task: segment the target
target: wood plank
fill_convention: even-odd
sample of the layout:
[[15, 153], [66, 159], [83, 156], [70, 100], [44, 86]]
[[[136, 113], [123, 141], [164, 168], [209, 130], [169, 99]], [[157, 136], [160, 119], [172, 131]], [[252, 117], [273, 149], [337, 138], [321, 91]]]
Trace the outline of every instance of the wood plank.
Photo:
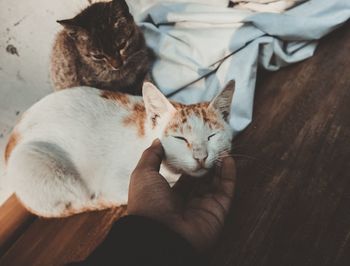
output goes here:
[[283, 265], [298, 266], [331, 266], [350, 265], [350, 29], [348, 22], [345, 26], [325, 38], [321, 43], [314, 57], [304, 62], [286, 68], [274, 73], [260, 73], [255, 102], [254, 121], [247, 130], [236, 139], [234, 153], [244, 154], [243, 158], [238, 155], [238, 180], [236, 197], [221, 241], [210, 257], [212, 265], [259, 266]]
[[29, 224], [34, 221], [35, 217], [31, 214], [23, 207], [15, 196], [16, 195], [12, 195], [4, 204], [0, 206], [0, 256], [4, 254], [8, 247], [19, 237], [21, 233], [23, 233]]
[[85, 213], [66, 218], [56, 219], [37, 219], [17, 241], [13, 245], [0, 260], [0, 265], [41, 265], [45, 266], [52, 265], [62, 265], [69, 262], [82, 260], [101, 242], [108, 232], [114, 221], [125, 214], [126, 206], [105, 211]]

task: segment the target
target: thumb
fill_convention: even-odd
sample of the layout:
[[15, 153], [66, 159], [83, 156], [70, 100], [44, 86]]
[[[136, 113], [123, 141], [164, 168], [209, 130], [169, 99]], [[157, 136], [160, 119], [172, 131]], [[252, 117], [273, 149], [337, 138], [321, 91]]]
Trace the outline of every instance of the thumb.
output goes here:
[[149, 148], [146, 149], [143, 153], [135, 169], [135, 172], [141, 171], [143, 172], [147, 170], [148, 171], [155, 171], [159, 172], [160, 166], [161, 163], [164, 156], [164, 151], [161, 143], [159, 139], [155, 139]]
[[227, 157], [223, 159], [221, 167], [218, 174], [214, 176], [214, 194], [222, 206], [227, 210], [229, 209], [234, 192], [235, 187], [236, 173], [236, 167], [234, 159], [231, 157]]

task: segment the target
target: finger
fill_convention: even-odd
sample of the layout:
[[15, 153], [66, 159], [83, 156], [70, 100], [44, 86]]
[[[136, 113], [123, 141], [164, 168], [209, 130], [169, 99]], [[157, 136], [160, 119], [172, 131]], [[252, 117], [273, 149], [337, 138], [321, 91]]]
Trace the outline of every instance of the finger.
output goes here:
[[230, 204], [233, 197], [235, 185], [236, 175], [236, 167], [235, 162], [232, 157], [227, 157], [222, 161], [219, 173], [214, 177], [214, 195], [216, 199], [224, 208], [228, 210]]
[[236, 167], [234, 159], [230, 156], [226, 156], [222, 161], [220, 168], [220, 178], [223, 179], [230, 179], [234, 181], [236, 177]]
[[164, 152], [163, 148], [159, 139], [155, 139], [157, 140], [154, 140], [150, 147], [145, 150], [142, 155], [135, 169], [135, 171], [146, 171], [144, 170], [151, 171], [155, 171], [159, 172], [160, 167], [162, 160], [164, 156]]

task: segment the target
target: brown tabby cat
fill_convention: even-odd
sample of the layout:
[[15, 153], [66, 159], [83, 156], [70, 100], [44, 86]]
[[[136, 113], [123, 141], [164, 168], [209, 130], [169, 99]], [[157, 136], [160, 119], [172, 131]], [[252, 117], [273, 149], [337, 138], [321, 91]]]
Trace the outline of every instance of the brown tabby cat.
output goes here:
[[133, 94], [141, 94], [141, 89], [144, 78], [148, 72], [154, 59], [154, 55], [151, 49], [147, 47], [142, 33], [135, 23], [126, 3], [125, 0], [114, 0], [110, 2], [101, 2], [92, 4], [72, 19], [63, 20], [57, 21], [65, 28], [59, 32], [54, 44], [51, 60], [51, 76], [56, 90], [85, 85], [107, 90], [116, 90]]

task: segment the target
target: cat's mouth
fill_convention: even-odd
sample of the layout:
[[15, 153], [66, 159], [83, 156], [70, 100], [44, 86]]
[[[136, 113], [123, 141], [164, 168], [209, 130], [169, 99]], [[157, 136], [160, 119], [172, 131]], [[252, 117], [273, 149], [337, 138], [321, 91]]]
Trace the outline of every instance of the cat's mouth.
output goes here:
[[197, 166], [193, 168], [189, 168], [175, 167], [175, 166], [170, 164], [165, 160], [163, 162], [167, 168], [169, 170], [174, 173], [183, 174], [188, 175], [194, 177], [201, 177], [208, 173], [211, 168], [201, 165], [197, 165]]
[[122, 60], [121, 62], [115, 63], [113, 63], [109, 62], [109, 65], [112, 71], [119, 71], [123, 66], [124, 62]]
[[192, 171], [185, 173], [193, 177], [200, 177], [205, 175], [210, 169], [211, 168], [202, 167], [198, 167]]

